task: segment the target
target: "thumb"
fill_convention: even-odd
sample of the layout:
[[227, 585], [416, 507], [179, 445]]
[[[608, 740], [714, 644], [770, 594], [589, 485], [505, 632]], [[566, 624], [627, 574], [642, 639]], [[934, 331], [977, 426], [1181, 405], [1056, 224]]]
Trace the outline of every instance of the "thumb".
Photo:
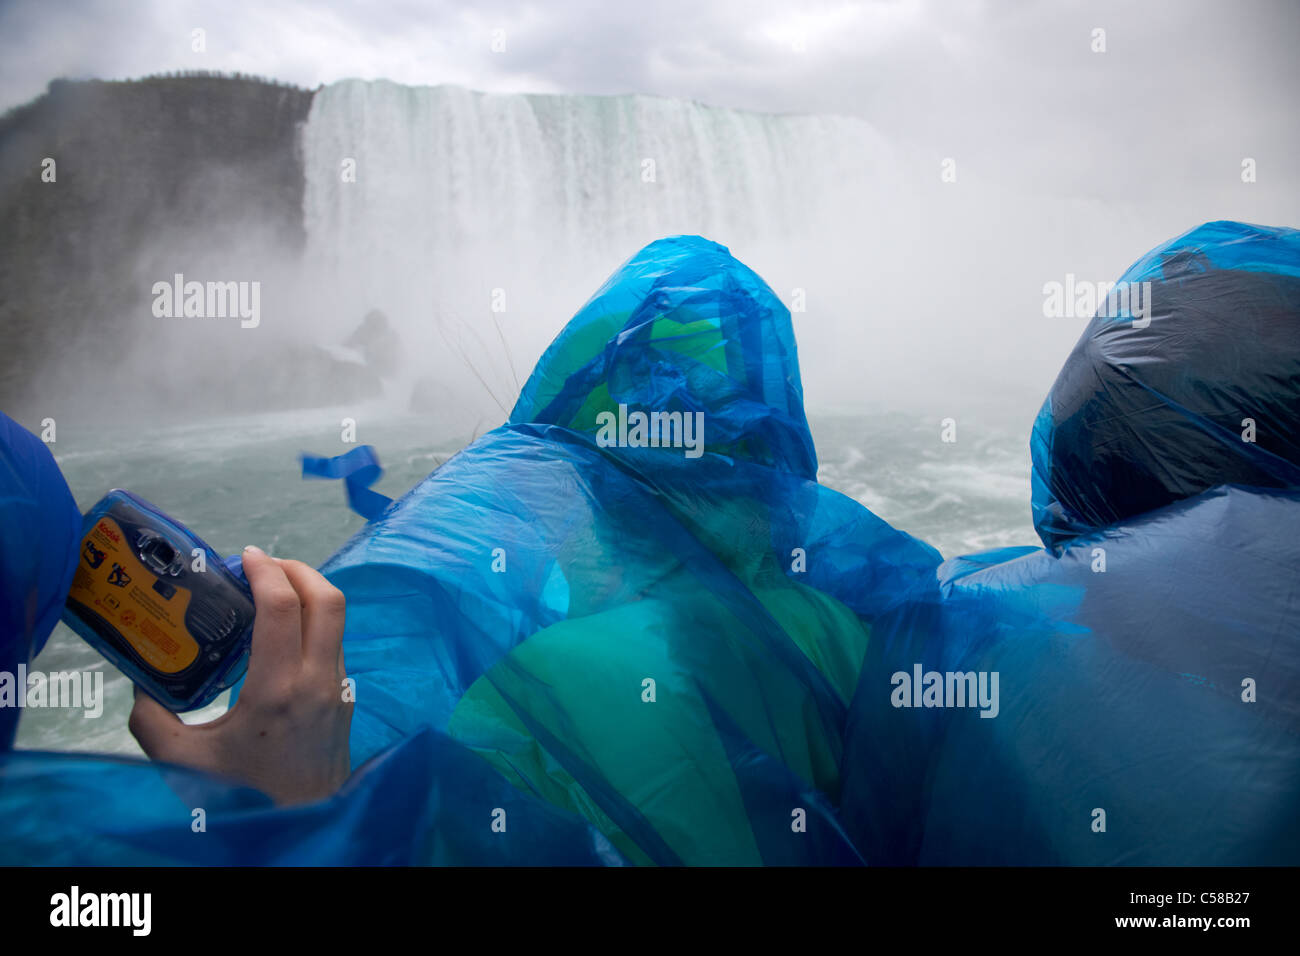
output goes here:
[[129, 718], [128, 729], [150, 759], [176, 763], [184, 763], [191, 730], [178, 716], [164, 707], [137, 687], [135, 691], [135, 702]]

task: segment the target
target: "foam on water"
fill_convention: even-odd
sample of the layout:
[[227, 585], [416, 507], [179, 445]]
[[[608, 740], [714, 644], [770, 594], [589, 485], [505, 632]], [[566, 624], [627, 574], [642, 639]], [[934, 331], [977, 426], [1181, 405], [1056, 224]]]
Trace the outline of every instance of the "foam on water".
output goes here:
[[[221, 554], [237, 553], [245, 544], [257, 544], [273, 554], [319, 564], [364, 523], [346, 508], [340, 483], [301, 480], [298, 453], [340, 454], [337, 409], [279, 413], [157, 429], [146, 438], [130, 431], [60, 429], [57, 456], [80, 507], [87, 508], [111, 487], [123, 487], [142, 495], [192, 528]], [[969, 440], [941, 444], [937, 421], [883, 415], [815, 417], [812, 422], [822, 461], [819, 480], [859, 501], [891, 523], [932, 543], [947, 556], [1002, 545], [1036, 543], [1029, 521], [1027, 456], [1022, 438], [1009, 432], [973, 429]], [[125, 724], [133, 701], [131, 684], [62, 624], [31, 666], [46, 672], [93, 668], [105, 672], [105, 710], [100, 718], [86, 721], [76, 709], [28, 709], [21, 718], [17, 746], [25, 748], [139, 754]], [[376, 445], [387, 472], [376, 489], [396, 498], [449, 457], [470, 437], [434, 439], [424, 419], [389, 415], [359, 422], [357, 439]], [[184, 719], [199, 723], [219, 715], [226, 707], [226, 696]]]
[[[225, 554], [253, 542], [274, 553], [320, 563], [360, 526], [336, 483], [300, 481], [297, 453], [339, 454], [343, 419], [355, 420], [357, 442], [375, 444], [389, 472], [378, 490], [400, 495], [471, 437], [503, 420], [529, 367], [566, 321], [618, 263], [652, 240], [673, 233], [701, 234], [725, 243], [790, 304], [796, 290], [807, 293], [807, 310], [793, 314], [809, 408], [823, 407], [836, 376], [856, 405], [882, 411], [813, 418], [824, 482], [950, 555], [1002, 544], [1029, 543], [1027, 429], [968, 428], [972, 398], [937, 371], [945, 352], [978, 357], [961, 340], [988, 334], [970, 310], [1006, 284], [999, 272], [978, 268], [971, 251], [990, 247], [989, 224], [1017, 213], [992, 194], [940, 188], [931, 157], [907, 159], [862, 119], [766, 115], [643, 96], [608, 97], [482, 94], [452, 87], [409, 87], [387, 82], [343, 81], [319, 90], [301, 134], [305, 180], [302, 315], [311, 317], [300, 338], [322, 346], [342, 342], [371, 308], [384, 309], [400, 336], [405, 366], [382, 399], [360, 405], [214, 419], [179, 425], [93, 428], [60, 422], [56, 455], [83, 510], [111, 487], [127, 487], [171, 513]], [[89, 723], [70, 711], [28, 711], [20, 725], [19, 746], [137, 752], [125, 728], [132, 693], [126, 681], [107, 668], [105, 716]], [[963, 413], [963, 439], [953, 446], [938, 442], [938, 424], [900, 396], [898, 382], [923, 395], [942, 390]], [[105, 666], [94, 652], [61, 626], [35, 665], [48, 670]], [[426, 408], [412, 414], [411, 395], [426, 384]], [[1006, 362], [1023, 333], [995, 352]], [[864, 405], [869, 388], [891, 401]], [[1027, 286], [1032, 314], [1037, 277]]]
[[[831, 296], [831, 274], [849, 275], [891, 241], [883, 218], [875, 231], [854, 226], [898, 187], [903, 174], [893, 148], [864, 120], [845, 117], [759, 114], [658, 97], [486, 94], [450, 86], [410, 87], [384, 81], [342, 81], [319, 90], [303, 130], [305, 274], [322, 278], [315, 286], [314, 335], [341, 338], [360, 314], [377, 307], [389, 316], [403, 338], [407, 377], [430, 376], [451, 389], [482, 397], [481, 376], [498, 399], [498, 412], [510, 406], [522, 378], [565, 321], [617, 265], [645, 244], [668, 234], [701, 234], [727, 245], [788, 299], [792, 283], [817, 288], [823, 311]], [[854, 249], [842, 249], [839, 237], [848, 229], [855, 233]], [[477, 374], [467, 374], [464, 350]]]

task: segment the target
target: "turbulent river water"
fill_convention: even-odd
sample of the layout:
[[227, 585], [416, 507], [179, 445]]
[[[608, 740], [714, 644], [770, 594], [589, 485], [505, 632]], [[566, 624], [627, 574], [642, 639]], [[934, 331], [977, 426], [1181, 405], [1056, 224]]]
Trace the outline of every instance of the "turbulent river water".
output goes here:
[[[301, 479], [298, 453], [341, 454], [340, 423], [345, 414], [357, 419], [357, 441], [375, 445], [386, 470], [376, 489], [398, 497], [458, 450], [470, 436], [441, 437], [420, 418], [373, 409], [368, 415], [353, 408], [267, 414], [161, 428], [60, 426], [53, 450], [83, 511], [113, 486], [130, 489], [184, 522], [223, 555], [253, 543], [278, 556], [293, 557], [319, 565], [364, 523], [346, 508], [341, 483]], [[829, 415], [813, 416], [812, 425], [819, 452], [821, 482], [853, 498], [894, 525], [936, 546], [947, 556], [1006, 545], [1037, 543], [1030, 524], [1027, 431], [976, 424], [957, 432], [957, 442], [942, 442], [940, 419], [912, 415]], [[125, 727], [133, 698], [129, 682], [62, 624], [31, 666], [46, 672], [85, 668], [104, 670], [105, 708], [98, 720], [84, 720], [81, 710], [65, 708], [29, 709], [22, 714], [17, 745], [26, 748], [131, 754], [140, 752]], [[210, 719], [226, 708], [225, 695], [210, 707], [185, 717], [192, 722]]]
[[[220, 349], [222, 334], [261, 347], [263, 341], [325, 346], [341, 343], [369, 309], [381, 309], [392, 323], [401, 359], [375, 404], [214, 418], [91, 424], [102, 403], [88, 391], [86, 414], [60, 418], [54, 452], [83, 510], [113, 486], [127, 488], [162, 507], [227, 555], [250, 543], [318, 565], [361, 526], [336, 483], [301, 480], [298, 453], [339, 454], [342, 418], [356, 419], [358, 442], [375, 445], [387, 470], [378, 490], [396, 497], [503, 416], [524, 375], [564, 322], [619, 264], [648, 241], [676, 233], [699, 233], [726, 244], [792, 307], [807, 407], [880, 409], [870, 413], [812, 415], [824, 482], [949, 555], [1036, 541], [1029, 523], [1028, 424], [1076, 329], [1044, 321], [1038, 299], [1042, 279], [1076, 260], [1076, 245], [1061, 242], [1097, 212], [1077, 203], [1018, 206], [987, 189], [943, 188], [933, 157], [912, 158], [860, 118], [766, 115], [643, 96], [518, 96], [345, 80], [319, 90], [298, 135], [303, 167], [303, 249], [262, 279], [295, 309], [268, 309], [256, 331], [232, 324], [200, 337], [180, 318], [163, 327], [146, 311], [140, 321], [148, 372], [133, 379], [148, 398], [159, 368], [184, 370], [198, 361], [221, 371], [255, 408], [261, 382]], [[102, 717], [86, 721], [73, 709], [29, 709], [20, 723], [19, 747], [137, 753], [126, 726], [131, 685], [62, 625], [33, 665], [42, 671], [103, 668], [107, 699]], [[1013, 413], [983, 417], [976, 403], [1006, 390]], [[939, 440], [945, 415], [960, 418], [957, 442]], [[199, 268], [181, 256], [161, 274]], [[206, 720], [226, 706], [220, 702], [186, 719]], [[297, 277], [280, 286], [270, 275]]]

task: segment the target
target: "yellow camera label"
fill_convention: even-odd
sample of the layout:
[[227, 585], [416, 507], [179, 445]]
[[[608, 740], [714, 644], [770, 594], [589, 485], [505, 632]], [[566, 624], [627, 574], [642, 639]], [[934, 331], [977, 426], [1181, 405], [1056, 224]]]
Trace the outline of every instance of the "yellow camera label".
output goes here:
[[99, 520], [82, 542], [80, 557], [69, 596], [89, 608], [119, 632], [151, 667], [163, 673], [172, 674], [182, 671], [197, 659], [200, 648], [183, 623], [192, 592], [161, 579], [141, 563], [119, 525], [112, 518], [104, 517]]

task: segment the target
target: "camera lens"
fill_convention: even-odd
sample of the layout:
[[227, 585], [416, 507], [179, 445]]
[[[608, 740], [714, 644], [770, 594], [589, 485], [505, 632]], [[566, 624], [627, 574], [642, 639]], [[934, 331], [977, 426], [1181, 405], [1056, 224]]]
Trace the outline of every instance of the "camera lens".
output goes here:
[[172, 546], [163, 540], [159, 539], [151, 545], [151, 550], [156, 560], [160, 565], [165, 566], [171, 564], [176, 556], [176, 551]]
[[152, 532], [143, 531], [137, 542], [137, 553], [146, 566], [156, 573], [174, 573], [178, 565], [178, 552], [166, 539]]

